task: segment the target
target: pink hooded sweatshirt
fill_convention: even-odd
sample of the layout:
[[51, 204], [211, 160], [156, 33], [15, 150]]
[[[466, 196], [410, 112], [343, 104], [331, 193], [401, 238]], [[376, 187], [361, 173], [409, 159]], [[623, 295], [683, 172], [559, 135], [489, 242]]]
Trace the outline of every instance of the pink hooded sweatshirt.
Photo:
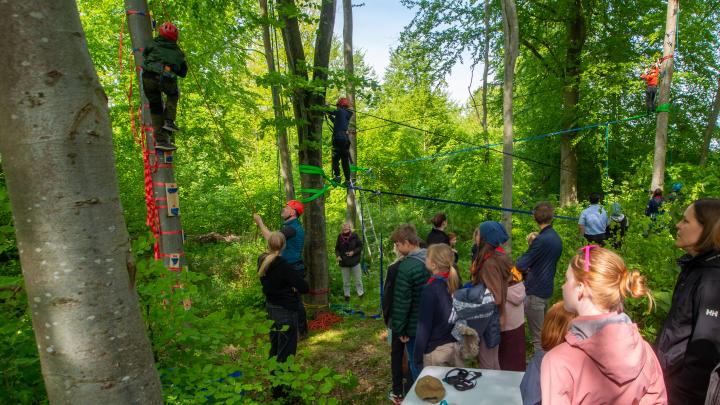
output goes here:
[[577, 317], [572, 323], [565, 342], [555, 347], [544, 356], [541, 367], [542, 405], [573, 404], [584, 404], [588, 405], [611, 404], [643, 405], [648, 404], [667, 404], [667, 396], [662, 372], [658, 361], [651, 347], [640, 335], [636, 326], [625, 313], [612, 313], [600, 315]]

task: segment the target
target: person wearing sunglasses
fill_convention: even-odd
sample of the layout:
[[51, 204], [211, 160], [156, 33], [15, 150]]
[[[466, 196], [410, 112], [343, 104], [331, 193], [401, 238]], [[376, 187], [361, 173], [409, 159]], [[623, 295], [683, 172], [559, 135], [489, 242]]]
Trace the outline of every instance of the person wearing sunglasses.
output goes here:
[[629, 271], [621, 257], [610, 250], [591, 245], [583, 248], [571, 260], [566, 273], [566, 280], [562, 288], [565, 309], [578, 315], [572, 322], [564, 342], [549, 351], [543, 358], [541, 368], [542, 404], [667, 404], [667, 396], [660, 365], [651, 347], [640, 335], [637, 326], [623, 311], [625, 298], [629, 296], [636, 298], [646, 296], [651, 309], [654, 301], [644, 278], [638, 271]]

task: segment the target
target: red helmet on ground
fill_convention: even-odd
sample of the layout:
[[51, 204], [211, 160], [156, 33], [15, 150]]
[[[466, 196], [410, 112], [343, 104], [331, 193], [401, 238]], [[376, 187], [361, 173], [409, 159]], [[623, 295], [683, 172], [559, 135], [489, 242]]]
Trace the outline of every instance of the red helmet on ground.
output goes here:
[[303, 203], [297, 200], [292, 200], [288, 201], [287, 206], [288, 206], [296, 211], [297, 215], [297, 216], [301, 216], [304, 210], [304, 206]]
[[340, 97], [337, 102], [337, 106], [340, 107], [349, 108], [350, 104], [348, 99], [345, 97]]
[[169, 22], [164, 22], [159, 28], [159, 35], [165, 38], [174, 42], [177, 41], [179, 33], [177, 27], [173, 23]]

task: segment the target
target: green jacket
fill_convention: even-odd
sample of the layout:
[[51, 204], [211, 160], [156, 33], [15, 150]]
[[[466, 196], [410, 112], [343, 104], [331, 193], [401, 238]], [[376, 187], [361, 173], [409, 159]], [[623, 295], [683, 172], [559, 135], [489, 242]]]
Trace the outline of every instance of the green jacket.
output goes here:
[[415, 336], [418, 322], [422, 288], [426, 285], [430, 275], [429, 271], [425, 268], [426, 249], [421, 249], [418, 251], [410, 254], [402, 261], [398, 270], [393, 293], [393, 303], [391, 313], [391, 322], [390, 324], [393, 334], [397, 336]]
[[185, 77], [187, 73], [188, 68], [186, 63], [184, 54], [176, 42], [171, 41], [163, 37], [157, 36], [143, 51], [144, 62], [143, 65], [143, 70], [162, 74], [162, 66], [169, 66], [174, 74], [181, 77]]

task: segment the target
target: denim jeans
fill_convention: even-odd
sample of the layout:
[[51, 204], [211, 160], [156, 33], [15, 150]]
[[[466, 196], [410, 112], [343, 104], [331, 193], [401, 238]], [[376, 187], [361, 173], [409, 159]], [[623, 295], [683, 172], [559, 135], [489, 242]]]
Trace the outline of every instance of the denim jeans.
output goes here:
[[414, 382], [418, 377], [421, 370], [420, 370], [415, 362], [414, 358], [415, 340], [415, 336], [409, 337], [409, 341], [405, 345], [408, 357], [408, 362], [411, 374], [412, 382]]

